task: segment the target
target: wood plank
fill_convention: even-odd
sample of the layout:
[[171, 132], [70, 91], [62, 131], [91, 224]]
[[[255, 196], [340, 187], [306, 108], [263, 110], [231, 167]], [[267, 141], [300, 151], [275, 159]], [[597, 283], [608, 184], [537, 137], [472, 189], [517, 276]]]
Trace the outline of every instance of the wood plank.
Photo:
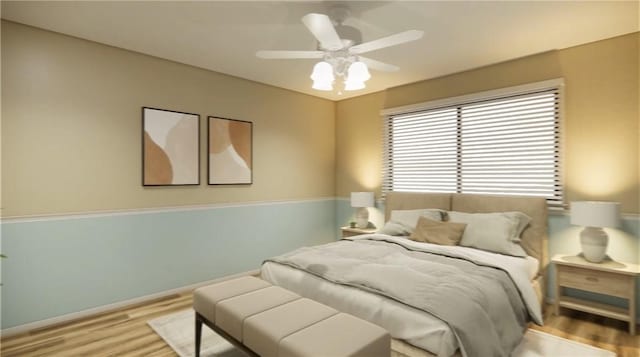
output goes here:
[[631, 263], [612, 261], [614, 260], [606, 260], [600, 263], [592, 263], [580, 256], [570, 255], [555, 255], [551, 261], [556, 264], [581, 268], [587, 267], [590, 269], [614, 273], [635, 276], [640, 275], [640, 265]]
[[629, 321], [630, 319], [628, 310], [613, 306], [571, 297], [562, 296], [559, 300], [559, 305], [563, 307], [612, 318], [624, 321]]
[[[33, 357], [42, 356], [61, 356], [65, 357], [82, 355], [176, 357], [175, 352], [145, 323], [150, 319], [188, 308], [192, 305], [192, 293], [185, 293], [143, 304], [139, 304], [68, 323], [1, 339], [1, 353], [2, 357], [17, 356]], [[615, 352], [621, 357], [640, 357], [640, 336], [628, 334], [626, 323], [577, 311], [569, 310], [561, 316], [553, 316], [553, 307], [544, 309], [545, 326], [529, 325], [534, 329]]]
[[64, 342], [64, 337], [57, 337], [52, 339], [44, 340], [31, 341], [31, 342], [16, 346], [13, 349], [5, 351], [3, 348], [2, 352], [2, 356], [8, 357], [17, 356], [27, 356], [34, 355], [38, 354], [41, 350], [48, 348], [52, 346], [61, 346]]
[[160, 337], [156, 335], [159, 340], [138, 348], [134, 351], [131, 351], [130, 355], [135, 357], [172, 356], [177, 356], [177, 354], [173, 351], [171, 347], [166, 344]]
[[562, 315], [557, 316], [553, 314], [553, 309], [546, 309], [544, 312], [544, 326], [538, 326], [534, 324], [530, 324], [530, 328], [571, 340], [583, 343], [614, 352], [620, 357], [636, 357], [640, 356], [640, 336], [627, 333], [627, 324], [619, 320], [598, 316], [588, 313], [572, 310], [568, 310]]

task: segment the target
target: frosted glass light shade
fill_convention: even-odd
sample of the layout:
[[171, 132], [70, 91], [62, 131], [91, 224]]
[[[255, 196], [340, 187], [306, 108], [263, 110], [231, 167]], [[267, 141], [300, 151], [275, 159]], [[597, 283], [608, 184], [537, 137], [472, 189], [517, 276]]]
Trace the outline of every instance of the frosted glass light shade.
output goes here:
[[365, 86], [364, 82], [360, 81], [355, 81], [347, 80], [346, 82], [345, 80], [345, 85], [344, 89], [347, 91], [350, 91], [363, 89], [366, 87]]
[[333, 71], [333, 67], [329, 63], [325, 61], [321, 61], [316, 64], [310, 77], [313, 81], [312, 89], [329, 91], [333, 89], [332, 84], [335, 79]]
[[331, 82], [315, 81], [314, 80], [312, 87], [313, 89], [325, 91], [329, 91], [333, 90], [333, 87]]
[[351, 63], [348, 69], [348, 76], [347, 74], [348, 81], [364, 82], [371, 78], [371, 76], [365, 63], [358, 61]]
[[363, 89], [366, 87], [364, 82], [371, 78], [371, 76], [365, 63], [358, 61], [351, 63], [348, 69], [347, 76], [345, 82], [345, 90], [350, 91]]
[[588, 227], [617, 227], [620, 223], [620, 204], [616, 202], [588, 201], [580, 201], [578, 202], [571, 202], [570, 211], [571, 209], [571, 224]]
[[351, 206], [354, 207], [373, 207], [374, 205], [374, 193], [372, 192], [352, 192], [351, 195]]
[[316, 63], [310, 78], [315, 81], [329, 82], [335, 79], [333, 72], [333, 68], [330, 63], [323, 61]]

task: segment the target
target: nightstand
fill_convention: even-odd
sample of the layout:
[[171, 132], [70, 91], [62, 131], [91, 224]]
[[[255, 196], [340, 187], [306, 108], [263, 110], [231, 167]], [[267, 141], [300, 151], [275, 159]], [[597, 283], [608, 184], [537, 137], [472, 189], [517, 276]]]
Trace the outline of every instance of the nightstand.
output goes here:
[[[563, 255], [556, 255], [551, 259], [555, 266], [555, 284], [556, 298], [554, 304], [554, 313], [558, 316], [560, 307], [591, 313], [629, 322], [629, 331], [631, 335], [635, 335], [636, 321], [636, 279], [640, 274], [640, 265], [618, 262], [609, 260], [601, 263], [592, 263], [579, 256]], [[565, 287], [621, 298], [628, 300], [628, 309], [621, 308], [609, 305], [566, 296], [562, 292]]]
[[351, 228], [347, 226], [343, 226], [345, 227], [341, 227], [342, 235], [343, 238], [360, 235], [365, 234], [375, 233], [376, 232], [376, 228]]

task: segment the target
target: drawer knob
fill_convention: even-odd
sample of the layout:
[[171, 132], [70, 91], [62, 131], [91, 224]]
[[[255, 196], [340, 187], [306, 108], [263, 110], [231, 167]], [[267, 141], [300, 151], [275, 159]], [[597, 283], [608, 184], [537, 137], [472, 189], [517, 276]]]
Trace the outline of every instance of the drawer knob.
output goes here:
[[589, 281], [594, 282], [598, 282], [598, 278], [594, 277], [586, 277], [586, 280]]

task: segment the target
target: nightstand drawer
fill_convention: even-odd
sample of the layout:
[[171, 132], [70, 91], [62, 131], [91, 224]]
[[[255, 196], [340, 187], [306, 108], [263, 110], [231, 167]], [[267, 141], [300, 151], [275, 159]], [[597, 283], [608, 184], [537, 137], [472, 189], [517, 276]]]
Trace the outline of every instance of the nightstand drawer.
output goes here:
[[564, 287], [572, 288], [624, 298], [631, 297], [633, 286], [633, 278], [629, 276], [589, 269], [585, 269], [567, 266], [557, 266], [559, 284]]

